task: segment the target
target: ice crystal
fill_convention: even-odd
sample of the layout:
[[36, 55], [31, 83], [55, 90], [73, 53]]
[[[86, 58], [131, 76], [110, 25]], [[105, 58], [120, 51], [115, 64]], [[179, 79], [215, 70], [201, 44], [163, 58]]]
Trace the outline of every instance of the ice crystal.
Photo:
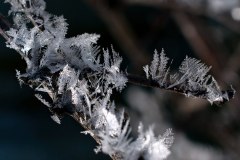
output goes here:
[[179, 68], [179, 72], [173, 74], [169, 74], [169, 67], [167, 67], [168, 58], [165, 55], [163, 51], [159, 54], [155, 51], [153, 59], [149, 68], [148, 64], [144, 69], [147, 78], [152, 80], [158, 83], [160, 88], [177, 91], [179, 91], [189, 97], [199, 97], [207, 99], [211, 104], [215, 102], [216, 103], [221, 103], [229, 100], [235, 92], [232, 88], [230, 92], [223, 92], [220, 88], [214, 77], [207, 74], [212, 67], [208, 67], [199, 60], [187, 56], [182, 63]]
[[[138, 159], [141, 157], [148, 159], [163, 159], [167, 157], [170, 152], [168, 148], [171, 144], [170, 141], [166, 142], [168, 136], [171, 140], [171, 135], [155, 137], [151, 128], [146, 132], [140, 129], [138, 138], [134, 140], [129, 136], [131, 130], [129, 124], [129, 120], [125, 112], [115, 107], [115, 103], [111, 99], [112, 92], [115, 90], [120, 91], [124, 88], [127, 82], [127, 78], [120, 68], [122, 60], [118, 53], [114, 51], [113, 47], [110, 49], [101, 49], [97, 45], [97, 41], [100, 37], [99, 35], [86, 33], [70, 38], [65, 37], [68, 25], [63, 17], [54, 16], [45, 11], [45, 2], [42, 0], [5, 0], [12, 5], [11, 9], [9, 13], [12, 14], [15, 27], [10, 29], [7, 33], [9, 37], [9, 41], [7, 41], [7, 46], [17, 51], [27, 63], [27, 68], [25, 73], [21, 73], [17, 70], [17, 76], [20, 82], [28, 85], [36, 91], [36, 97], [44, 104], [48, 107], [52, 114], [51, 118], [58, 124], [65, 113], [75, 118], [86, 130], [84, 133], [88, 133], [98, 141], [99, 145], [98, 150], [110, 155], [112, 157], [118, 157], [118, 159]], [[159, 69], [159, 74], [166, 71], [166, 63], [162, 62], [167, 58], [163, 55], [158, 58], [154, 61], [162, 60], [157, 66], [151, 66], [151, 72], [155, 72]]]

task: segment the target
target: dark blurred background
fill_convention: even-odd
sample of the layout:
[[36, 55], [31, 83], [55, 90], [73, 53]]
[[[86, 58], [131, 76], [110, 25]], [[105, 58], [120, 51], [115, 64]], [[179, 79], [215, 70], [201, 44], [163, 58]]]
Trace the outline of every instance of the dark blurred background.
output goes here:
[[[175, 71], [186, 55], [200, 59], [208, 65], [212, 66], [211, 73], [219, 83], [222, 89], [227, 89], [232, 84], [237, 92], [235, 98], [225, 105], [220, 106], [213, 104], [212, 106], [205, 100], [186, 98], [184, 96], [159, 90], [151, 89], [129, 85], [123, 92], [114, 94], [117, 105], [125, 108], [129, 112], [133, 127], [135, 131], [140, 120], [147, 126], [155, 123], [156, 133], [163, 133], [166, 128], [173, 128], [175, 135], [175, 142], [171, 149], [173, 153], [168, 159], [185, 160], [211, 160], [215, 159], [234, 160], [240, 159], [239, 133], [240, 125], [239, 93], [240, 43], [240, 5], [238, 0], [201, 0], [197, 1], [189, 0], [170, 1], [150, 0], [62, 0], [54, 1], [46, 0], [48, 12], [57, 15], [64, 15], [69, 24], [68, 37], [87, 32], [101, 34], [99, 45], [105, 48], [113, 46], [116, 51], [123, 57], [123, 69], [127, 68], [127, 72], [143, 75], [142, 67], [150, 62], [155, 48], [160, 52], [163, 48], [169, 58], [173, 59], [171, 69]], [[32, 90], [25, 86], [20, 87], [15, 75], [15, 68], [23, 72], [26, 64], [16, 52], [5, 47], [4, 39], [0, 37], [0, 114], [0, 160], [64, 160], [69, 159], [73, 160], [82, 159], [90, 160], [110, 158], [100, 153], [96, 154], [93, 150], [97, 145], [92, 138], [79, 133], [84, 130], [75, 121], [68, 117], [63, 118], [61, 126], [51, 120], [50, 115], [46, 107], [35, 98]], [[0, 13], [7, 16], [9, 6], [0, 0]]]

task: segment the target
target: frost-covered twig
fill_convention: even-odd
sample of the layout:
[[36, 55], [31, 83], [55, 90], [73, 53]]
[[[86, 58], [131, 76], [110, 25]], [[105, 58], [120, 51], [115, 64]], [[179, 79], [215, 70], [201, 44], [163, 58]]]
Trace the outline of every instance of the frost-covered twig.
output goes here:
[[141, 158], [155, 160], [161, 160], [166, 158], [170, 153], [169, 148], [173, 141], [173, 135], [171, 129], [167, 130], [163, 136], [155, 136], [151, 127], [146, 131], [143, 130], [143, 126], [139, 124], [139, 136], [135, 139], [129, 138], [130, 132], [129, 119], [126, 113], [122, 110], [116, 108], [114, 103], [111, 99], [112, 92], [122, 90], [128, 81], [134, 83], [143, 81], [147, 84], [164, 89], [177, 91], [191, 96], [195, 96], [205, 98], [212, 102], [223, 102], [231, 98], [235, 91], [222, 93], [212, 76], [206, 76], [209, 68], [202, 64], [196, 59], [186, 57], [181, 66], [179, 74], [175, 74], [171, 77], [167, 62], [168, 59], [163, 52], [161, 54], [155, 53], [152, 65], [143, 67], [149, 80], [138, 78], [138, 81], [132, 76], [121, 71], [120, 67], [122, 60], [118, 53], [113, 50], [102, 49], [96, 44], [100, 36], [96, 34], [89, 34], [85, 33], [71, 38], [66, 38], [67, 28], [68, 25], [62, 15], [58, 17], [50, 14], [45, 11], [45, 2], [42, 0], [5, 0], [12, 5], [10, 12], [13, 16], [14, 28], [10, 28], [8, 32], [3, 32], [7, 37], [7, 47], [11, 48], [17, 51], [26, 62], [27, 66], [25, 73], [17, 72], [17, 77], [21, 83], [23, 83], [34, 89], [37, 98], [48, 107], [52, 114], [52, 119], [60, 124], [62, 116], [66, 114], [72, 117], [86, 129], [85, 133], [90, 134], [100, 146], [94, 151], [98, 152], [101, 151], [109, 155], [114, 159], [121, 159], [132, 160]]
[[144, 68], [145, 73], [148, 80], [140, 78], [137, 78], [131, 75], [128, 76], [128, 80], [132, 82], [148, 86], [156, 87], [167, 90], [178, 92], [184, 94], [188, 97], [197, 97], [201, 98], [206, 99], [211, 103], [216, 103], [221, 104], [233, 98], [236, 91], [231, 87], [231, 89], [224, 91], [222, 91], [213, 76], [207, 74], [211, 68], [202, 63], [198, 60], [194, 58], [186, 57], [180, 66], [178, 72], [174, 74], [170, 74], [170, 69], [167, 65], [169, 60], [166, 56], [164, 50], [159, 53], [155, 50], [154, 58], [150, 66], [146, 65]]
[[[198, 90], [192, 91], [184, 89], [179, 86], [177, 86], [173, 88], [168, 88], [160, 85], [157, 81], [145, 78], [145, 77], [137, 75], [131, 74], [127, 74], [128, 82], [136, 85], [149, 87], [162, 89], [165, 90], [175, 92], [180, 94], [187, 95], [187, 93], [192, 93], [192, 95], [190, 96], [198, 98], [206, 99], [208, 98], [206, 94], [206, 92], [201, 92]], [[231, 88], [228, 90], [221, 91], [222, 94], [228, 95], [228, 97], [227, 98], [223, 97], [222, 99], [215, 99], [217, 100], [212, 102], [212, 103], [221, 104], [223, 104], [228, 101], [234, 97], [235, 91], [233, 88]], [[167, 85], [169, 85], [168, 83]]]
[[99, 145], [95, 152], [101, 151], [109, 155], [114, 159], [138, 159], [141, 157], [145, 159], [165, 159], [170, 153], [169, 148], [173, 140], [173, 136], [170, 129], [162, 136], [155, 137], [151, 128], [145, 132], [142, 125], [139, 125], [139, 136], [135, 139], [129, 138], [130, 130], [128, 116], [124, 111], [116, 108], [114, 103], [111, 99], [111, 95], [114, 90], [120, 91], [125, 87], [127, 80], [124, 74], [120, 69], [122, 58], [112, 49], [101, 49], [96, 44], [100, 36], [96, 34], [87, 34], [87, 33], [70, 38], [65, 37], [67, 30], [67, 24], [64, 18], [51, 15], [45, 11], [45, 2], [41, 0], [5, 0], [12, 5], [10, 12], [13, 15], [14, 27], [8, 31], [4, 32], [7, 37], [7, 46], [17, 51], [26, 62], [27, 68], [25, 73], [17, 72], [17, 77], [22, 85], [22, 82], [35, 90], [36, 96], [41, 102], [45, 104], [52, 113], [52, 119], [60, 124], [62, 116], [66, 114], [72, 117], [86, 129], [85, 133], [89, 133], [96, 141]]

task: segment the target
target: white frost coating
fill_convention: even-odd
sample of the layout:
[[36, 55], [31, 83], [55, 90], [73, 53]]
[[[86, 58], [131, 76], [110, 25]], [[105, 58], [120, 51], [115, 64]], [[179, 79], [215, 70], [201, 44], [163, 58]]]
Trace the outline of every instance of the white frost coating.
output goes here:
[[57, 115], [52, 115], [51, 117], [53, 120], [54, 121], [58, 124], [61, 124], [61, 121]]
[[127, 82], [127, 78], [122, 74], [120, 70], [120, 66], [122, 61], [122, 59], [116, 51], [115, 52], [112, 46], [112, 55], [113, 53], [112, 59], [109, 55], [109, 50], [103, 50], [104, 56], [104, 66], [103, 66], [106, 71], [110, 73], [107, 76], [107, 84], [105, 85], [113, 84], [117, 90], [121, 91], [125, 86]]
[[[56, 123], [60, 124], [60, 118], [66, 113], [74, 117], [83, 127], [88, 129], [83, 133], [90, 133], [99, 143], [98, 150], [115, 157], [126, 160], [136, 160], [140, 158], [162, 160], [170, 154], [169, 147], [173, 142], [166, 143], [167, 136], [171, 140], [173, 135], [155, 137], [151, 127], [148, 131], [139, 130], [139, 135], [137, 139], [133, 140], [130, 136], [131, 129], [129, 125], [130, 121], [125, 112], [115, 107], [115, 103], [111, 101], [111, 97], [113, 90], [121, 91], [126, 85], [127, 79], [120, 68], [122, 60], [118, 53], [113, 50], [113, 46], [110, 50], [101, 50], [96, 44], [100, 36], [96, 34], [90, 34], [86, 33], [72, 38], [66, 38], [67, 28], [68, 25], [62, 15], [58, 17], [50, 14], [45, 11], [45, 2], [41, 0], [5, 0], [12, 5], [11, 11], [16, 28], [6, 32], [11, 39], [7, 42], [7, 46], [18, 51], [27, 63], [27, 68], [26, 73], [22, 74], [17, 71], [17, 76], [20, 82], [28, 85], [37, 92], [36, 96], [42, 103], [46, 105], [53, 115], [51, 117]], [[151, 65], [151, 72], [154, 72], [153, 76], [157, 79], [160, 73], [165, 71], [167, 60], [163, 52], [160, 57], [156, 52], [155, 57], [156, 64]]]
[[115, 115], [107, 110], [108, 109], [103, 108], [102, 111], [98, 111], [104, 116], [106, 122], [104, 122], [108, 125], [109, 131], [109, 135], [113, 135], [117, 134], [117, 133], [119, 130], [120, 126], [117, 119]]
[[[97, 128], [105, 128], [105, 132], [103, 132], [99, 135], [102, 140], [102, 145], [96, 150], [98, 151], [102, 150], [105, 153], [112, 155], [115, 153], [121, 153], [122, 159], [127, 160], [137, 160], [142, 155], [145, 159], [154, 160], [162, 160], [166, 158], [170, 153], [169, 148], [173, 141], [173, 135], [171, 130], [167, 130], [166, 133], [159, 137], [155, 137], [153, 132], [153, 128], [151, 126], [145, 133], [143, 130], [143, 126], [141, 123], [139, 126], [139, 134], [137, 140], [132, 140], [129, 136], [130, 131], [128, 128], [129, 120], [125, 123], [123, 123], [124, 118], [121, 114], [121, 119], [117, 118], [114, 109], [115, 108], [114, 104], [110, 104], [106, 105], [108, 106], [104, 105], [97, 111], [99, 117], [96, 119], [97, 125], [96, 123]], [[108, 98], [107, 95], [101, 104], [104, 104]], [[112, 108], [110, 112], [105, 108], [110, 108], [108, 107]]]
[[165, 55], [164, 49], [163, 48], [160, 54], [159, 54], [156, 49], [154, 52], [154, 56], [150, 66], [147, 65], [143, 68], [145, 72], [147, 79], [151, 78], [151, 79], [156, 81], [161, 85], [165, 85], [167, 76], [168, 76], [168, 70], [169, 70], [167, 66], [169, 58]]
[[152, 142], [154, 143], [150, 144], [149, 148], [145, 156], [146, 157], [148, 158], [146, 159], [157, 160], [165, 159], [170, 155], [170, 151], [166, 147], [161, 141], [156, 141], [158, 142]]
[[82, 81], [78, 81], [76, 86], [75, 87], [71, 87], [70, 89], [72, 93], [72, 96], [73, 104], [81, 104], [82, 102], [79, 98], [79, 96], [83, 96], [88, 94], [87, 83], [87, 81], [83, 80]]
[[[136, 150], [141, 153], [143, 153], [143, 157], [146, 159], [153, 160], [163, 160], [167, 158], [169, 156], [170, 152], [168, 148], [169, 148], [173, 141], [173, 133], [169, 129], [163, 136], [155, 137], [155, 136], [153, 132], [153, 127], [150, 127], [145, 133], [143, 130], [143, 126], [140, 122], [138, 129], [139, 135], [135, 142], [132, 142], [133, 147], [137, 148]], [[137, 153], [130, 153], [130, 157], [127, 158], [131, 160], [131, 156], [135, 157], [136, 154], [140, 154], [135, 151]]]
[[58, 81], [58, 87], [59, 85], [58, 92], [59, 93], [63, 93], [64, 89], [68, 89], [66, 90], [70, 89], [70, 88], [75, 86], [77, 82], [79, 74], [77, 73], [71, 68], [67, 65], [63, 68], [63, 69], [61, 73], [60, 74]]
[[19, 30], [13, 29], [12, 29], [6, 33], [13, 38], [11, 42], [9, 43], [8, 47], [13, 49], [20, 50], [24, 53], [27, 54], [29, 50], [33, 47], [34, 43], [34, 37], [37, 32], [38, 29], [35, 27], [30, 31], [25, 27], [27, 26], [22, 26]]
[[[147, 131], [144, 133], [143, 133], [142, 129], [142, 125], [140, 123], [139, 130], [140, 134], [146, 134], [144, 135], [145, 136], [140, 138], [144, 138], [144, 141], [146, 142], [143, 143], [146, 147], [147, 148], [145, 152], [146, 152], [144, 157], [147, 159], [156, 160], [162, 160], [167, 158], [170, 154], [170, 152], [168, 148], [169, 146], [167, 145], [171, 145], [173, 141], [173, 135], [170, 129], [168, 133], [168, 134], [162, 137], [160, 135], [159, 138], [157, 138], [154, 136], [153, 129], [151, 128]], [[165, 143], [165, 139], [169, 139], [169, 142]]]
[[146, 78], [149, 79], [149, 66], [147, 65], [143, 67], [143, 69], [146, 75]]
[[222, 92], [215, 79], [210, 75], [207, 74], [211, 68], [200, 62], [202, 61], [187, 56], [182, 63], [179, 68], [179, 72], [169, 76], [169, 67], [167, 70], [167, 65], [168, 59], [165, 55], [163, 50], [159, 55], [155, 50], [153, 61], [152, 60], [150, 68], [148, 71], [148, 64], [144, 69], [147, 78], [151, 78], [153, 80], [159, 83], [160, 87], [167, 89], [173, 89], [173, 90], [177, 88], [188, 97], [201, 97], [207, 99], [210, 103], [228, 101], [229, 99], [229, 95]]
[[[45, 11], [45, 2], [42, 0], [5, 0], [12, 5], [10, 12], [12, 14], [15, 29], [11, 28], [7, 33], [9, 39], [7, 46], [18, 51], [27, 63], [26, 73], [22, 74], [17, 71], [17, 76], [21, 82], [25, 83], [38, 92], [37, 98], [45, 104], [53, 114], [52, 119], [60, 125], [60, 117], [65, 113], [74, 117], [83, 127], [87, 129], [85, 133], [89, 133], [96, 139], [99, 144], [98, 150], [110, 155], [119, 159], [134, 160], [141, 158], [152, 160], [162, 160], [167, 158], [170, 153], [169, 148], [173, 142], [173, 135], [171, 130], [167, 130], [165, 134], [159, 136], [155, 136], [151, 127], [147, 131], [143, 131], [143, 125], [139, 125], [139, 136], [134, 140], [129, 137], [131, 129], [129, 126], [129, 119], [124, 112], [118, 112], [110, 97], [114, 89], [121, 91], [126, 85], [127, 79], [121, 71], [120, 66], [122, 59], [111, 47], [111, 55], [108, 50], [103, 50], [103, 54], [96, 44], [100, 36], [96, 34], [90, 34], [86, 33], [72, 38], [66, 38], [67, 28], [68, 25], [63, 16], [53, 16]], [[182, 89], [186, 95], [193, 96], [200, 93], [211, 102], [222, 101], [228, 98], [228, 94], [222, 93], [213, 77], [207, 74], [210, 68], [201, 63], [196, 59], [186, 57], [179, 69], [179, 73], [174, 75], [169, 75], [168, 59], [163, 50], [160, 54], [155, 50], [154, 57], [151, 65], [144, 67], [147, 78], [158, 82], [159, 86], [168, 89]], [[48, 94], [49, 102], [42, 98], [45, 92]], [[223, 1], [217, 0], [213, 0], [212, 3], [218, 3]], [[229, 1], [234, 3], [234, 0]]]

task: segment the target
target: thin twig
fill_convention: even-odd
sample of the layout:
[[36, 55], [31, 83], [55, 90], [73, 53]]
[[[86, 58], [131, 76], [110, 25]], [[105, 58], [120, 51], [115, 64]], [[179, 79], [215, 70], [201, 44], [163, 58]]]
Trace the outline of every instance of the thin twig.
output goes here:
[[[196, 91], [192, 90], [190, 90], [192, 91], [181, 88], [181, 86], [175, 86], [170, 88], [167, 86], [171, 86], [168, 84], [162, 86], [156, 81], [149, 79], [147, 79], [143, 77], [136, 75], [130, 74], [126, 74], [127, 78], [128, 78], [128, 82], [139, 86], [144, 86], [148, 87], [157, 88], [165, 90], [170, 91], [177, 93], [187, 95], [185, 94], [191, 93], [192, 95], [192, 96], [204, 99], [207, 99], [206, 93], [208, 92], [204, 90], [203, 91], [197, 90]], [[234, 89], [231, 89], [223, 91], [220, 92], [225, 93], [227, 94], [229, 99], [225, 99], [225, 98], [221, 101], [216, 101], [217, 104], [222, 104], [228, 101], [234, 97], [235, 91]]]

